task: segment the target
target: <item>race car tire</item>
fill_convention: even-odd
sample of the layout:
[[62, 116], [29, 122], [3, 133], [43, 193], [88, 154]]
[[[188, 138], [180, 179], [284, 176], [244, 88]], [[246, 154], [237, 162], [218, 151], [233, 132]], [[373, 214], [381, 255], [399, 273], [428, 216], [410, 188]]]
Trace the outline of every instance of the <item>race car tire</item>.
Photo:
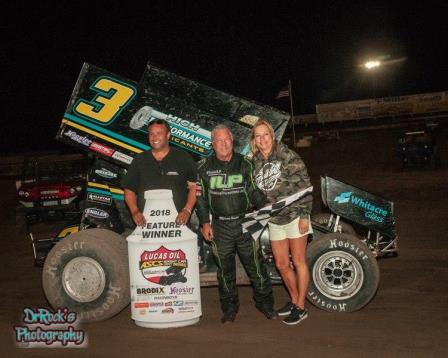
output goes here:
[[[325, 213], [317, 213], [319, 214], [312, 215], [311, 220], [318, 223], [319, 224], [325, 226], [327, 226], [330, 219], [331, 214]], [[342, 233], [344, 233], [356, 236], [357, 234], [353, 226], [341, 220], [340, 219], [339, 224]]]
[[380, 275], [377, 260], [367, 246], [355, 236], [341, 233], [328, 233], [312, 241], [307, 248], [307, 258], [310, 274], [310, 280], [307, 297], [312, 304], [321, 309], [332, 312], [351, 312], [359, 310], [370, 302], [376, 293], [378, 288]]
[[69, 235], [56, 244], [47, 256], [43, 269], [43, 287], [47, 300], [53, 308], [67, 308], [72, 312], [76, 312], [77, 318], [84, 322], [102, 321], [111, 317], [123, 310], [130, 302], [130, 287], [127, 248], [126, 240], [118, 234], [109, 230], [96, 228], [85, 230]]

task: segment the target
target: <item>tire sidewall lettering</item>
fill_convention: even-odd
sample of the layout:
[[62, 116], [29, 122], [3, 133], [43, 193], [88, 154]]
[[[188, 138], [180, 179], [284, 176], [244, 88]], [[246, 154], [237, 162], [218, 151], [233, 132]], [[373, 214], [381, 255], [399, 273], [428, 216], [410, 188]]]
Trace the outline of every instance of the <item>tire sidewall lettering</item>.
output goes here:
[[365, 253], [363, 248], [361, 248], [354, 244], [348, 242], [343, 239], [331, 239], [330, 241], [329, 239], [328, 247], [329, 251], [330, 251], [334, 249], [348, 249], [348, 252], [358, 257], [362, 260], [368, 260], [368, 256]]
[[319, 308], [331, 312], [350, 312], [358, 310], [367, 304], [374, 296], [378, 287], [379, 277], [379, 271], [376, 259], [364, 243], [354, 236], [348, 234], [330, 233], [312, 241], [309, 245], [307, 251], [307, 257], [310, 273], [313, 273], [314, 267], [320, 256], [330, 253], [340, 251], [350, 255], [356, 260], [361, 267], [364, 277], [362, 285], [357, 293], [350, 297], [345, 299], [333, 299], [319, 290], [319, 284], [314, 282], [313, 279], [320, 280], [322, 279], [312, 274], [307, 295], [308, 300], [314, 305]]
[[[81, 320], [90, 321], [98, 321], [112, 316], [117, 313], [129, 303], [130, 299], [130, 295], [125, 294], [129, 291], [129, 276], [125, 269], [128, 267], [126, 251], [127, 247], [126, 242], [120, 240], [116, 237], [110, 238], [114, 244], [104, 250], [104, 246], [110, 241], [104, 235], [107, 230], [103, 229], [92, 229], [101, 231], [103, 236], [99, 242], [95, 242], [97, 239], [93, 233], [84, 233], [72, 239], [65, 238], [66, 241], [58, 243], [52, 250], [52, 254], [46, 262], [44, 266], [44, 289], [48, 300], [48, 296], [47, 290], [51, 294], [52, 300], [49, 299], [50, 305], [66, 306], [78, 313]], [[96, 261], [104, 269], [105, 275], [105, 288], [98, 298], [92, 302], [82, 303], [76, 301], [67, 294], [62, 284], [62, 276], [65, 266], [73, 259], [79, 257], [88, 257]], [[117, 233], [110, 232], [110, 235], [120, 236]], [[118, 267], [124, 267], [119, 270]], [[115, 266], [119, 263], [120, 266]]]

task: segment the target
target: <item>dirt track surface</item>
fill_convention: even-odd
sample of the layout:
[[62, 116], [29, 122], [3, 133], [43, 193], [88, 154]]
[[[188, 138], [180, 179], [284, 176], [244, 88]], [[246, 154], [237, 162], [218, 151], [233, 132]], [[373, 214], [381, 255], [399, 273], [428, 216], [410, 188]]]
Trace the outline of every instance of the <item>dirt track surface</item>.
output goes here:
[[[435, 170], [428, 169], [402, 170], [394, 153], [397, 133], [382, 131], [344, 134], [339, 141], [315, 142], [310, 148], [298, 149], [309, 169], [315, 189], [314, 212], [320, 212], [319, 175], [324, 173], [394, 201], [400, 252], [399, 257], [380, 260], [381, 280], [377, 295], [369, 305], [357, 312], [348, 314], [328, 313], [308, 304], [309, 318], [297, 326], [287, 326], [278, 321], [267, 321], [254, 307], [251, 300], [251, 288], [240, 287], [241, 308], [234, 325], [222, 325], [219, 321], [220, 316], [216, 287], [202, 289], [203, 317], [198, 325], [184, 328], [161, 330], [145, 329], [136, 326], [130, 318], [130, 306], [111, 320], [82, 326], [88, 334], [88, 348], [76, 349], [17, 349], [14, 342], [14, 325], [20, 324], [23, 307], [47, 307], [41, 284], [41, 269], [33, 266], [31, 247], [21, 220], [12, 209], [16, 206], [13, 181], [0, 181], [2, 197], [0, 229], [2, 233], [1, 263], [0, 330], [2, 357], [118, 357], [127, 356], [180, 357], [187, 358], [200, 356], [221, 357], [294, 357], [303, 356], [327, 357], [448, 357], [448, 239], [448, 152], [443, 148], [443, 168]], [[282, 286], [276, 286], [274, 292], [279, 306], [288, 298]]]

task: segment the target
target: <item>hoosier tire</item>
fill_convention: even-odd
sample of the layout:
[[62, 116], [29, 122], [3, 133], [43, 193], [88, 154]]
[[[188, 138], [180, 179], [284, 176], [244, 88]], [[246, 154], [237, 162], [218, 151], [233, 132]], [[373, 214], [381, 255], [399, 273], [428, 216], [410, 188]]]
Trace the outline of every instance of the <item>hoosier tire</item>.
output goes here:
[[321, 309], [332, 312], [350, 312], [358, 310], [368, 304], [374, 296], [378, 288], [380, 274], [376, 258], [365, 244], [357, 238], [351, 235], [339, 233], [330, 233], [312, 241], [309, 245], [307, 251], [307, 257], [310, 273], [310, 280], [307, 298], [312, 304]]
[[77, 317], [82, 321], [89, 322], [105, 320], [115, 315], [125, 308], [130, 303], [130, 287], [127, 248], [126, 240], [117, 233], [104, 229], [87, 229], [68, 236], [56, 244], [47, 256], [43, 270], [43, 288], [47, 299], [53, 308], [68, 308], [72, 311], [77, 313]]

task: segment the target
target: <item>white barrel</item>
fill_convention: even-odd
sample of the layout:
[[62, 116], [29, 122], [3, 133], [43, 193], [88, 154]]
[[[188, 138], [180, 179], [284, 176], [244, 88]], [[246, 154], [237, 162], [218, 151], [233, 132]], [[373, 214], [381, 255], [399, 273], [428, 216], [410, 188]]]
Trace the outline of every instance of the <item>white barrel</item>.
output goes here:
[[144, 228], [138, 226], [132, 234], [127, 237], [129, 258], [129, 266], [131, 290], [131, 308], [132, 318], [138, 326], [150, 328], [163, 328], [188, 326], [197, 323], [202, 313], [201, 308], [200, 284], [197, 239], [197, 235], [184, 225], [179, 227], [175, 222], [178, 213], [173, 202], [171, 190], [150, 190], [145, 192], [146, 203], [143, 213], [147, 222]]

